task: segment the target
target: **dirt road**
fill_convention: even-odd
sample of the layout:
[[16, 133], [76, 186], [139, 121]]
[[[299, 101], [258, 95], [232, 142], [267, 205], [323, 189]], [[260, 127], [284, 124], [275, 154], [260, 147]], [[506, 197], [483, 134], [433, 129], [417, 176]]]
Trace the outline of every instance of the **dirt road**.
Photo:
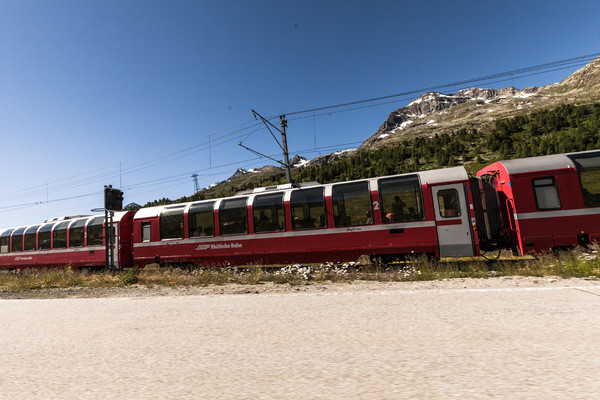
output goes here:
[[480, 399], [600, 399], [600, 285], [593, 281], [520, 278], [487, 280], [458, 280], [435, 283], [403, 284], [365, 283], [251, 291], [247, 294], [216, 294], [209, 292], [172, 296], [150, 296], [143, 290], [128, 292], [136, 297], [0, 300], [0, 399]]

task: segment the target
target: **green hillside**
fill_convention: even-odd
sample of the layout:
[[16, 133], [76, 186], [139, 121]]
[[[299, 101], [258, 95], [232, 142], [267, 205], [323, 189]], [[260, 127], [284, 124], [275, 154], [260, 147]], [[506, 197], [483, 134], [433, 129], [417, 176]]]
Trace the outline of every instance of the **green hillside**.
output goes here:
[[[561, 105], [555, 108], [499, 120], [483, 132], [472, 129], [463, 129], [450, 133], [435, 135], [431, 138], [421, 137], [368, 151], [360, 151], [349, 157], [337, 161], [315, 166], [297, 168], [292, 170], [292, 178], [295, 183], [313, 181], [326, 183], [463, 165], [472, 174], [483, 166], [501, 159], [519, 158], [600, 148], [600, 103], [589, 105]], [[276, 185], [285, 183], [285, 177], [282, 169], [270, 168], [263, 174], [246, 174], [208, 189], [204, 189], [193, 196], [181, 198], [176, 200], [164, 199], [151, 202], [144, 206], [150, 206], [228, 196], [240, 191], [262, 186]]]

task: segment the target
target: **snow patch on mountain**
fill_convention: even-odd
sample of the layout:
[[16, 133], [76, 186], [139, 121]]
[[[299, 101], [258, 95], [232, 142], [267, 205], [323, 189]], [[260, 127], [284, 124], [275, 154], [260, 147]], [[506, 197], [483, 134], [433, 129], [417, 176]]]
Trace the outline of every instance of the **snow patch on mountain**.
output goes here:
[[434, 113], [438, 113], [454, 106], [468, 102], [472, 102], [477, 106], [488, 105], [492, 103], [502, 103], [508, 99], [515, 98], [523, 99], [536, 95], [539, 90], [537, 87], [529, 87], [521, 90], [511, 87], [502, 89], [491, 89], [471, 88], [465, 89], [453, 94], [447, 94], [436, 92], [427, 92], [411, 102], [406, 106], [393, 111], [375, 134], [365, 141], [362, 146], [368, 146], [373, 143], [388, 138], [389, 136], [401, 134], [405, 131], [416, 126], [423, 125], [433, 127], [438, 126], [435, 119], [431, 118]]

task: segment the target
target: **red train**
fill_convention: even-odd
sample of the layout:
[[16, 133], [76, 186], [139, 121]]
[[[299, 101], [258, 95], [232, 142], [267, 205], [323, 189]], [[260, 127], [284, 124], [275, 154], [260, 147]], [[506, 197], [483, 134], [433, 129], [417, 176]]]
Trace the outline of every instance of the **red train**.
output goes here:
[[[207, 265], [239, 265], [354, 261], [364, 255], [385, 260], [412, 254], [426, 254], [437, 257], [469, 257], [501, 246], [512, 247], [518, 255], [541, 253], [553, 249], [600, 241], [600, 150], [503, 161], [486, 166], [470, 179], [463, 167], [451, 168], [322, 185], [317, 183], [260, 188], [230, 197], [116, 213], [114, 221], [115, 263], [118, 268], [141, 267], [151, 263]], [[0, 268], [53, 267], [71, 266], [75, 268], [105, 266], [105, 216], [90, 216], [47, 221], [43, 224], [0, 230]]]
[[498, 204], [501, 217], [500, 225], [504, 228], [506, 240], [520, 255], [540, 253], [556, 248], [587, 244], [591, 242], [600, 242], [600, 149], [590, 151], [511, 160], [497, 162], [484, 168], [477, 173], [478, 178], [489, 181], [498, 197]]
[[[105, 216], [76, 216], [48, 220], [40, 224], [7, 229], [0, 231], [0, 268], [39, 268], [66, 267], [79, 268], [104, 266], [106, 261], [105, 232]], [[115, 243], [114, 264], [117, 268], [133, 266], [132, 243], [131, 239], [132, 235], [134, 212], [117, 212], [112, 220], [115, 227]]]

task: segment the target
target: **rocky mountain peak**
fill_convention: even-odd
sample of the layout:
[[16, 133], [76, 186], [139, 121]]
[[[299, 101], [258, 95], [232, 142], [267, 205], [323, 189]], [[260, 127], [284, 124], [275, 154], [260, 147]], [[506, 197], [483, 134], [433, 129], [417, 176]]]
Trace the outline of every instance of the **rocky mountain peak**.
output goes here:
[[469, 102], [478, 105], [488, 104], [512, 98], [526, 98], [535, 94], [540, 90], [536, 87], [530, 87], [520, 90], [513, 87], [499, 89], [491, 89], [471, 88], [465, 89], [453, 94], [447, 94], [436, 92], [429, 92], [422, 95], [408, 104], [407, 106], [400, 108], [391, 113], [388, 118], [380, 127], [377, 132], [366, 141], [361, 147], [369, 146], [392, 135], [400, 133], [406, 129], [418, 125], [430, 125], [431, 128], [437, 126], [437, 121], [431, 116], [452, 107]]
[[452, 94], [433, 92], [423, 94], [406, 106], [393, 111], [377, 131], [360, 146], [361, 151], [384, 144], [424, 135], [430, 136], [436, 133], [447, 133], [462, 128], [483, 128], [498, 119], [514, 116], [516, 112], [531, 112], [545, 108], [554, 107], [565, 102], [574, 103], [587, 103], [600, 101], [600, 56], [572, 74], [561, 82], [541, 87], [530, 87], [520, 90], [514, 87], [499, 89], [468, 88]]
[[289, 161], [291, 166], [294, 167], [300, 167], [306, 165], [309, 161], [304, 157], [300, 156], [296, 154], [296, 155], [292, 157]]
[[[308, 161], [303, 157], [296, 155], [289, 161], [293, 167], [308, 166], [332, 162], [350, 156], [359, 150], [369, 150], [376, 147], [420, 136], [431, 136], [437, 133], [449, 133], [462, 128], [475, 129], [484, 128], [498, 119], [514, 116], [518, 112], [531, 112], [550, 107], [554, 107], [565, 102], [600, 102], [600, 56], [593, 61], [560, 82], [542, 87], [528, 87], [521, 89], [510, 87], [499, 89], [479, 88], [475, 87], [461, 90], [455, 93], [447, 94], [436, 92], [427, 92], [412, 101], [406, 106], [393, 111], [379, 129], [357, 149], [351, 149], [323, 155]], [[248, 171], [238, 170], [234, 176], [240, 176], [250, 172], [264, 171], [274, 174], [279, 167], [269, 167], [273, 170], [266, 171], [266, 167], [261, 169]]]
[[549, 85], [548, 90], [556, 90], [557, 88], [562, 91], [585, 90], [587, 91], [595, 89], [597, 94], [600, 87], [600, 57], [597, 58], [572, 74], [559, 83], [554, 85]]
[[309, 161], [306, 165], [309, 166], [325, 164], [342, 159], [343, 158], [350, 156], [356, 152], [356, 149], [348, 149], [344, 150], [319, 156]]
[[247, 173], [248, 171], [242, 168], [238, 168], [236, 171], [228, 180], [230, 180], [237, 177], [241, 176]]

